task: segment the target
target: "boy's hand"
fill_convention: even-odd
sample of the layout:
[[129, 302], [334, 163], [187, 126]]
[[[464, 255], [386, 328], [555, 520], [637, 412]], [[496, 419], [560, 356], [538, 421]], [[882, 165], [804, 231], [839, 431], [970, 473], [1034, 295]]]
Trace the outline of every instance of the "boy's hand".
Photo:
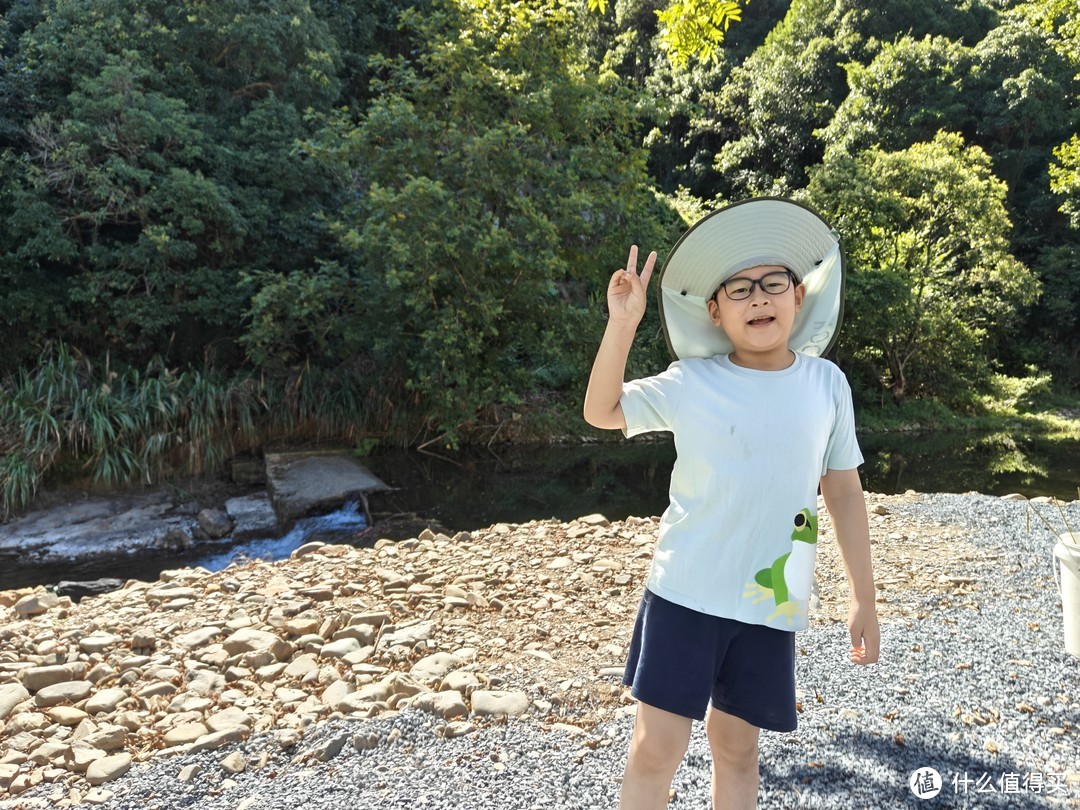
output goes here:
[[610, 280], [607, 292], [607, 300], [610, 320], [628, 322], [637, 325], [645, 313], [647, 299], [646, 290], [652, 274], [657, 255], [655, 251], [650, 253], [639, 276], [637, 270], [638, 247], [634, 245], [630, 249], [626, 268], [615, 271]]
[[850, 652], [850, 660], [854, 663], [861, 665], [873, 664], [878, 661], [880, 649], [880, 632], [875, 607], [872, 605], [865, 607], [853, 602], [849, 610], [848, 623], [852, 645]]

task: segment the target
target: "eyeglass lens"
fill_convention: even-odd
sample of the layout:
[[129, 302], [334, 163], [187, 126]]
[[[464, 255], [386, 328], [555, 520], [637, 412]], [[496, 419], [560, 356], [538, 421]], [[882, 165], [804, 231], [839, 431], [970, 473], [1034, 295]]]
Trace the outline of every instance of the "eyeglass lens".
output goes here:
[[785, 292], [790, 287], [790, 273], [785, 270], [766, 274], [760, 279], [737, 278], [728, 280], [721, 285], [725, 291], [727, 297], [733, 300], [739, 300], [747, 298], [751, 295], [755, 285], [760, 286], [765, 294], [773, 295]]

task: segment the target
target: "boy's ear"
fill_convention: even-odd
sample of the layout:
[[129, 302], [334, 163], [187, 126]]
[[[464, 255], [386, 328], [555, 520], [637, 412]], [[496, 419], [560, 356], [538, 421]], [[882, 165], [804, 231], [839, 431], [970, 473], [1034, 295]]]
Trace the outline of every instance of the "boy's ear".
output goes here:
[[715, 326], [721, 326], [720, 311], [717, 301], [716, 301], [715, 297], [707, 301], [707, 308], [710, 318]]
[[796, 312], [800, 311], [806, 295], [806, 287], [804, 283], [800, 282], [795, 287], [795, 310]]

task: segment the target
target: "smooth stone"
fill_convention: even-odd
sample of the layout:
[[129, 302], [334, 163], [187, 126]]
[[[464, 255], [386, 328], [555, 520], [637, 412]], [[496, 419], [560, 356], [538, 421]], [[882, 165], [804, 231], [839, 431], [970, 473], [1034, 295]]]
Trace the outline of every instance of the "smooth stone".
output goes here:
[[202, 723], [185, 723], [174, 727], [164, 734], [163, 741], [167, 747], [190, 744], [209, 733], [207, 726]]
[[128, 693], [124, 690], [120, 688], [109, 688], [100, 691], [94, 694], [88, 699], [83, 708], [88, 714], [93, 715], [103, 712], [109, 713], [115, 711], [119, 704], [128, 698]]
[[229, 707], [208, 717], [205, 722], [206, 725], [211, 732], [218, 732], [236, 728], [250, 729], [254, 724], [254, 720], [250, 714], [237, 707]]
[[78, 773], [85, 773], [89, 766], [94, 762], [106, 757], [107, 753], [99, 749], [87, 745], [81, 741], [77, 741], [71, 746], [69, 758], [66, 760], [65, 764], [68, 769]]
[[224, 676], [219, 673], [207, 671], [199, 671], [189, 681], [186, 688], [188, 693], [202, 696], [206, 696], [212, 693], [219, 693], [225, 690], [225, 681]]
[[86, 673], [86, 663], [78, 663], [26, 668], [21, 671], [19, 677], [23, 686], [33, 694], [44, 688], [60, 683], [81, 680]]
[[83, 742], [95, 748], [106, 751], [110, 751], [123, 747], [127, 740], [128, 730], [121, 725], [102, 725], [99, 730], [83, 738]]
[[473, 724], [467, 721], [454, 721], [447, 724], [443, 731], [443, 736], [448, 739], [464, 736], [474, 732], [476, 728]]
[[423, 693], [416, 696], [409, 701], [410, 706], [433, 714], [445, 720], [453, 720], [457, 718], [468, 717], [469, 710], [461, 694], [455, 691], [443, 691], [441, 692]]
[[488, 690], [474, 690], [471, 696], [473, 714], [477, 716], [508, 717], [517, 717], [526, 713], [530, 704], [528, 696], [524, 692]]
[[450, 672], [464, 663], [462, 659], [450, 653], [444, 652], [437, 652], [419, 660], [410, 668], [410, 673], [419, 679], [429, 683], [443, 679]]
[[458, 670], [448, 674], [442, 681], [439, 687], [442, 690], [448, 690], [455, 691], [465, 694], [471, 689], [479, 686], [482, 682], [480, 678], [474, 673], [468, 671]]
[[83, 802], [87, 804], [96, 805], [104, 804], [110, 801], [114, 796], [114, 792], [97, 788], [93, 788], [83, 796]]
[[93, 688], [91, 683], [87, 681], [68, 681], [51, 685], [39, 690], [35, 696], [35, 702], [39, 707], [46, 708], [65, 702], [76, 703], [87, 698], [90, 694]]
[[204, 646], [217, 637], [222, 633], [222, 629], [215, 627], [205, 627], [180, 635], [174, 639], [177, 644], [189, 650], [193, 650]]
[[124, 580], [106, 577], [94, 580], [76, 581], [61, 580], [55, 588], [57, 596], [66, 596], [77, 602], [89, 596], [97, 596], [121, 589], [125, 584]]
[[0, 686], [0, 722], [6, 720], [17, 706], [30, 698], [30, 693], [22, 684], [6, 684]]
[[219, 763], [220, 768], [230, 774], [238, 774], [245, 771], [248, 763], [244, 756], [239, 752], [233, 752]]
[[283, 673], [286, 678], [301, 678], [318, 668], [318, 664], [314, 655], [308, 654], [304, 654], [296, 658], [288, 664]]
[[323, 645], [319, 652], [320, 657], [325, 658], [343, 658], [351, 653], [358, 652], [363, 646], [360, 641], [355, 638], [346, 637]]
[[271, 650], [283, 643], [282, 639], [270, 632], [245, 627], [237, 630], [222, 642], [224, 649], [231, 655], [235, 655], [248, 652], [256, 652], [264, 650]]
[[50, 709], [47, 713], [50, 719], [55, 723], [62, 726], [76, 726], [89, 716], [87, 712], [70, 706], [58, 706]]
[[349, 740], [348, 734], [340, 734], [312, 748], [309, 753], [312, 758], [320, 762], [327, 762], [338, 756], [346, 744]]
[[187, 753], [192, 754], [210, 750], [216, 750], [226, 745], [242, 741], [247, 731], [239, 726], [222, 731], [210, 733], [201, 737], [189, 748]]
[[225, 510], [207, 508], [200, 510], [196, 517], [196, 521], [204, 533], [211, 539], [219, 539], [228, 535], [233, 530], [233, 521]]
[[119, 753], [92, 762], [87, 769], [86, 778], [91, 785], [99, 785], [113, 781], [127, 773], [130, 768], [132, 761], [131, 755], [126, 753]]
[[14, 610], [18, 616], [25, 618], [40, 615], [61, 604], [59, 598], [53, 593], [46, 591], [41, 591], [21, 598], [14, 604]]
[[324, 691], [320, 697], [321, 702], [326, 706], [335, 707], [348, 695], [354, 690], [353, 684], [344, 680], [339, 680], [329, 685]]
[[101, 653], [123, 642], [123, 639], [118, 636], [110, 634], [94, 634], [79, 640], [78, 644], [80, 649], [88, 654]]
[[606, 527], [611, 525], [609, 520], [603, 514], [595, 513], [578, 518], [578, 522], [582, 523], [589, 526], [600, 527]]
[[303, 690], [286, 687], [281, 687], [275, 690], [274, 695], [275, 699], [285, 704], [302, 701], [308, 697], [309, 693]]

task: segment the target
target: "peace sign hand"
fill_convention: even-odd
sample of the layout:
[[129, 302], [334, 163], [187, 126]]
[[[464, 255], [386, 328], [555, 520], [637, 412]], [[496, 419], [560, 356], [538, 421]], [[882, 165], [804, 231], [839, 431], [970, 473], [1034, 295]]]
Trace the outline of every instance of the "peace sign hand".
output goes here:
[[646, 292], [653, 270], [657, 256], [655, 251], [650, 253], [639, 276], [637, 270], [638, 247], [634, 244], [630, 249], [626, 268], [615, 271], [610, 280], [607, 292], [607, 300], [610, 320], [627, 322], [637, 325], [645, 313], [647, 300]]

